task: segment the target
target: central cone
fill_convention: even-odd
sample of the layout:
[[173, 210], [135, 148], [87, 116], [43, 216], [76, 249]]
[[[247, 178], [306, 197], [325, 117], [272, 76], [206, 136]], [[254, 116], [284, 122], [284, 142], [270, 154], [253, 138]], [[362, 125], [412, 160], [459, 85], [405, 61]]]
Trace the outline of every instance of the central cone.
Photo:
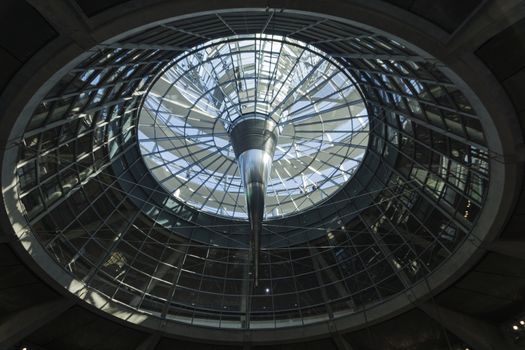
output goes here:
[[264, 218], [266, 190], [278, 137], [276, 123], [265, 115], [253, 113], [253, 114], [244, 115], [240, 118], [236, 119], [233, 126], [230, 130], [230, 138], [240, 171], [245, 191], [245, 197], [251, 231], [251, 241], [256, 284], [258, 280], [259, 268], [259, 260], [260, 242], [262, 230], [262, 222]]

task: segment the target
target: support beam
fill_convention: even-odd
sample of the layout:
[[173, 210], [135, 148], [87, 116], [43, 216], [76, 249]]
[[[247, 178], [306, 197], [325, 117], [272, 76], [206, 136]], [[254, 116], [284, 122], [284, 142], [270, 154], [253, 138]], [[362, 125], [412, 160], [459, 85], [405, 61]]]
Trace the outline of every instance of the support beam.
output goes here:
[[477, 350], [498, 350], [505, 349], [510, 350], [515, 348], [511, 344], [506, 341], [498, 328], [481, 320], [434, 304], [426, 303], [419, 306], [420, 309], [433, 319], [439, 323], [445, 328], [459, 338], [466, 344]]
[[250, 272], [250, 266], [252, 259], [251, 255], [253, 250], [248, 251], [250, 252], [246, 252], [246, 260], [243, 266], [243, 271], [242, 292], [242, 298], [240, 307], [241, 319], [241, 326], [244, 330], [249, 328], [251, 308], [252, 281], [252, 279]]
[[34, 332], [54, 319], [73, 306], [74, 302], [68, 299], [60, 299], [36, 305], [13, 314], [6, 317], [0, 325], [0, 349], [8, 349], [26, 338]]
[[487, 250], [500, 254], [513, 257], [520, 259], [525, 259], [525, 241], [511, 240], [501, 240], [490, 243], [487, 247]]
[[395, 55], [375, 54], [359, 53], [355, 53], [339, 54], [335, 53], [330, 55], [331, 57], [335, 57], [357, 59], [369, 59], [376, 60], [374, 59], [389, 60], [399, 61], [418, 62], [437, 62], [437, 60], [431, 57], [423, 57], [420, 55], [415, 56], [405, 55]]
[[160, 340], [161, 337], [159, 333], [152, 333], [134, 350], [154, 350], [158, 344]]
[[101, 46], [99, 47], [112, 48], [131, 49], [150, 50], [172, 51], [183, 52], [192, 48], [188, 47], [189, 48], [183, 47], [169, 45], [161, 45], [142, 43], [134, 43], [119, 42], [115, 43], [102, 44], [98, 46]]
[[474, 50], [498, 33], [521, 19], [525, 16], [525, 3], [521, 0], [493, 0], [489, 1], [485, 0], [480, 2], [478, 7], [455, 31], [451, 36], [447, 45], [450, 51], [458, 51], [456, 50], [470, 51]]
[[96, 45], [96, 42], [90, 34], [91, 29], [88, 23], [88, 19], [78, 5], [74, 1], [66, 0], [55, 0], [51, 1], [47, 0], [27, 0], [60, 34], [70, 38], [81, 47], [85, 49], [90, 49]]

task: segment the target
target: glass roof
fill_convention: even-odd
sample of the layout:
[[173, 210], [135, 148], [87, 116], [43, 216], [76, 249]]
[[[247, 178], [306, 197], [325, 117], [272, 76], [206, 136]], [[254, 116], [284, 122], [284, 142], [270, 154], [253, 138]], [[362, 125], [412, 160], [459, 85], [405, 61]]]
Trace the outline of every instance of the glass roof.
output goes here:
[[[371, 322], [409, 305], [418, 287], [433, 288], [436, 278], [450, 278], [471, 253], [465, 242], [474, 243], [492, 227], [479, 224], [477, 219], [494, 214], [485, 207], [489, 186], [494, 186], [491, 154], [479, 113], [468, 100], [474, 93], [443, 63], [430, 56], [422, 56], [397, 39], [343, 22], [304, 14], [248, 11], [201, 15], [152, 27], [98, 48], [58, 79], [39, 103], [22, 134], [14, 138], [7, 159], [16, 159], [16, 177], [3, 195], [18, 235], [37, 263], [68, 290], [100, 310], [141, 326], [164, 324], [162, 332], [191, 337], [188, 325], [201, 326], [224, 337], [246, 330], [266, 340], [278, 342], [275, 329], [289, 328], [290, 339], [314, 328], [324, 335], [328, 325], [362, 324], [364, 318]], [[229, 174], [236, 166], [226, 133], [244, 104], [247, 110], [270, 113], [282, 127], [278, 140], [301, 147], [298, 159], [278, 149], [274, 169], [290, 170], [305, 161], [325, 176], [319, 163], [338, 164], [330, 181], [316, 183], [328, 195], [331, 188], [337, 193], [308, 211], [263, 223], [260, 284], [254, 285], [246, 222], [233, 222], [232, 216], [204, 215], [189, 205], [213, 212], [215, 197], [227, 203], [231, 195], [242, 197], [242, 185]], [[301, 194], [304, 185], [285, 181], [288, 191], [307, 203], [322, 190]], [[264, 88], [279, 102], [269, 107], [256, 99]], [[286, 36], [234, 36], [230, 33], [279, 33]], [[310, 179], [323, 178], [307, 167], [296, 179], [308, 174]], [[185, 177], [194, 192], [177, 191]], [[214, 177], [226, 173], [227, 192]], [[201, 195], [208, 188], [215, 189], [207, 203]], [[369, 115], [369, 128], [359, 92], [364, 97]], [[359, 162], [364, 149], [355, 145], [368, 146], [359, 166], [343, 159]], [[241, 60], [244, 53], [253, 58], [251, 66]], [[352, 175], [351, 180], [338, 192], [339, 184]], [[242, 218], [241, 206], [229, 210]], [[311, 105], [311, 112], [299, 111], [301, 105]], [[236, 79], [232, 62], [238, 62], [239, 72]], [[322, 143], [321, 151], [307, 151]], [[194, 164], [183, 172], [180, 164]], [[294, 130], [293, 137], [286, 139], [287, 130]], [[272, 77], [271, 84], [263, 83], [264, 77]], [[353, 144], [345, 150], [341, 143]], [[298, 332], [296, 326], [309, 326]], [[344, 70], [352, 71], [350, 80]]]
[[297, 213], [312, 207], [334, 195], [350, 178], [360, 164], [368, 144], [369, 122], [362, 96], [345, 70], [323, 52], [302, 42], [275, 35], [253, 34], [210, 41], [189, 50], [158, 78], [145, 98], [139, 121], [139, 142], [143, 156], [149, 169], [161, 185], [176, 198], [196, 209], [220, 216], [238, 219], [247, 219], [243, 186], [228, 132], [241, 116], [255, 112], [273, 119], [277, 124], [279, 136], [267, 190], [265, 219], [270, 219]]

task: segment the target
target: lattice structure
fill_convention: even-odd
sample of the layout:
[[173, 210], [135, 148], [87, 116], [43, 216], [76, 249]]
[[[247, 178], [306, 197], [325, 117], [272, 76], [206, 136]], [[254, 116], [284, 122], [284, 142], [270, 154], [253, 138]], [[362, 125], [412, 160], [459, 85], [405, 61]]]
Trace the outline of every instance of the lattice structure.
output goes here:
[[[26, 224], [63, 271], [122, 308], [166, 320], [220, 328], [275, 328], [308, 324], [360, 313], [403, 293], [438, 270], [470, 234], [483, 206], [490, 176], [486, 143], [480, 120], [457, 81], [443, 64], [396, 39], [332, 19], [271, 11], [205, 15], [157, 26], [96, 48], [90, 56], [64, 75], [41, 101], [21, 138], [17, 168], [19, 201], [25, 209]], [[267, 77], [267, 66], [277, 85], [289, 82], [276, 67], [289, 65], [296, 60], [306, 68], [294, 81], [299, 82], [312, 71], [322, 81], [334, 74], [331, 90], [350, 121], [333, 121], [346, 132], [338, 137], [326, 124], [331, 106], [320, 101], [324, 97], [311, 95], [315, 82], [291, 100], [295, 101], [302, 96], [314, 102], [313, 120], [323, 122], [312, 125], [314, 135], [328, 139], [328, 143], [299, 139], [298, 129], [310, 120], [293, 118], [296, 111], [285, 102], [278, 108], [285, 136], [288, 125], [295, 125], [295, 134], [280, 141], [269, 193], [286, 186], [287, 194], [305, 205], [279, 205], [280, 195], [270, 196], [263, 228], [259, 287], [252, 284], [248, 234], [242, 202], [211, 202], [204, 193], [186, 194], [180, 184], [190, 178], [205, 186], [218, 189], [226, 177], [234, 198], [242, 192], [234, 171], [231, 152], [221, 136], [242, 106], [240, 83], [244, 92], [250, 91], [248, 79]], [[159, 154], [171, 144], [195, 145], [198, 133], [193, 113], [214, 115], [219, 120], [219, 111], [230, 115], [203, 135], [226, 168], [209, 167], [192, 146], [186, 153], [214, 176], [190, 169], [179, 174], [187, 179], [174, 180], [187, 163], [171, 168], [167, 163], [185, 158], [176, 154], [163, 158]], [[316, 164], [327, 161], [327, 171], [318, 176], [312, 168], [307, 183], [281, 177], [292, 144], [305, 154], [309, 148], [342, 150], [344, 162], [317, 157]], [[224, 68], [212, 55], [225, 49], [225, 58], [232, 59], [245, 49], [262, 58], [250, 74]], [[185, 122], [186, 129], [169, 127], [175, 120], [164, 115], [179, 112], [184, 106], [167, 106], [169, 94], [180, 94], [173, 101], [200, 101], [176, 122]], [[247, 109], [270, 111], [277, 106], [248, 100]], [[237, 84], [224, 85], [225, 92], [215, 86], [229, 75]], [[168, 130], [169, 145], [164, 143], [157, 130]], [[286, 46], [291, 53], [285, 58], [276, 58]], [[302, 53], [314, 60], [307, 64], [298, 58]], [[271, 97], [287, 101], [274, 90]], [[218, 77], [210, 73], [211, 65], [217, 70]], [[183, 61], [194, 66], [181, 69]], [[157, 131], [147, 128], [155, 122]], [[209, 55], [212, 63], [204, 63]]]

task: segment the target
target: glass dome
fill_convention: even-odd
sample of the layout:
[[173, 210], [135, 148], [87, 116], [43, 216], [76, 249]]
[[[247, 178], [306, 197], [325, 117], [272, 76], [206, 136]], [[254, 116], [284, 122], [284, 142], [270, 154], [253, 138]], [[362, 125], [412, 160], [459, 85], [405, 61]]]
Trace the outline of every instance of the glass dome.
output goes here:
[[241, 175], [230, 140], [230, 130], [249, 115], [253, 118], [266, 118], [275, 122], [278, 138], [267, 186], [265, 216], [266, 220], [298, 213], [308, 209], [329, 198], [346, 184], [362, 161], [368, 143], [369, 123], [366, 108], [359, 90], [343, 67], [319, 49], [300, 41], [276, 35], [254, 34], [215, 39], [190, 49], [160, 75], [147, 94], [140, 115], [138, 134], [141, 151], [148, 167], [159, 183], [177, 199], [199, 210], [215, 215], [237, 219], [248, 219]]
[[[425, 297], [452, 276], [473, 254], [468, 244], [489, 233], [490, 227], [477, 222], [491, 216], [487, 191], [493, 188], [493, 161], [489, 150], [500, 138], [487, 136], [492, 120], [466, 83], [443, 62], [399, 38], [341, 19], [321, 17], [317, 14], [248, 10], [200, 14], [135, 31], [100, 46], [70, 64], [61, 76], [50, 82], [26, 117], [26, 124], [10, 137], [14, 146], [7, 151], [16, 171], [3, 197], [17, 235], [36, 262], [62, 286], [92, 306], [125, 321], [183, 337], [204, 327], [209, 337], [255, 335], [261, 343], [281, 330], [289, 340], [305, 332], [323, 334], [333, 325], [362, 327], [365, 318], [372, 323], [413, 304], [415, 295]], [[255, 283], [246, 218], [241, 181], [229, 134], [248, 116], [279, 126], [266, 203], [266, 220], [261, 233], [259, 285]]]

